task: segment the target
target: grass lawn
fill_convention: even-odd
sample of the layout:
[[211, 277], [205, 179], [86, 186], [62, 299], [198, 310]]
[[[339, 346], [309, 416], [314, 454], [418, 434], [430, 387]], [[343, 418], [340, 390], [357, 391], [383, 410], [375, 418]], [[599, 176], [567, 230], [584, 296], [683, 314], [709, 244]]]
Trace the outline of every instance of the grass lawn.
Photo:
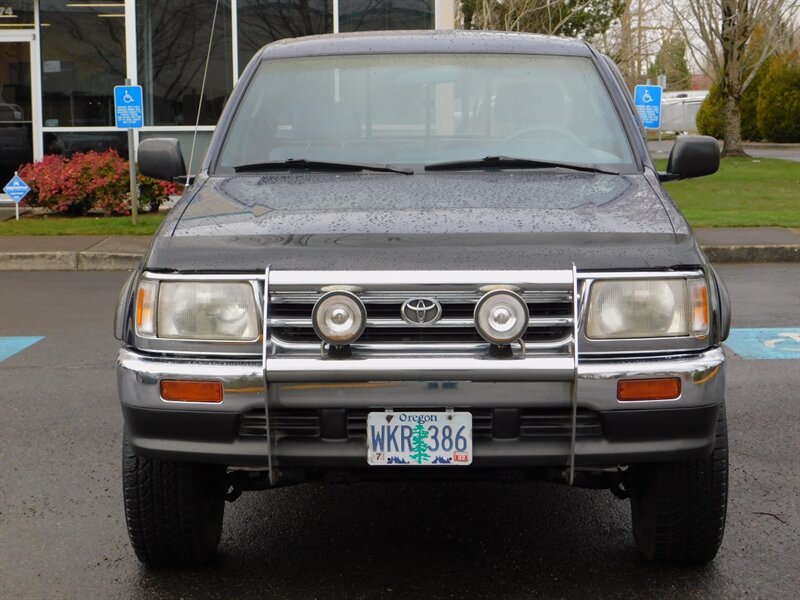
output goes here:
[[[718, 173], [707, 177], [666, 183], [665, 187], [693, 227], [773, 226], [800, 227], [800, 163], [786, 160], [759, 158], [724, 158]], [[657, 169], [666, 170], [666, 160], [656, 160]]]
[[143, 235], [148, 236], [153, 234], [165, 217], [165, 213], [159, 214], [144, 214], [138, 216], [138, 222], [136, 226], [132, 225], [130, 217], [97, 217], [93, 216], [79, 217], [40, 216], [32, 217], [21, 217], [19, 221], [13, 219], [0, 222], [0, 235]]

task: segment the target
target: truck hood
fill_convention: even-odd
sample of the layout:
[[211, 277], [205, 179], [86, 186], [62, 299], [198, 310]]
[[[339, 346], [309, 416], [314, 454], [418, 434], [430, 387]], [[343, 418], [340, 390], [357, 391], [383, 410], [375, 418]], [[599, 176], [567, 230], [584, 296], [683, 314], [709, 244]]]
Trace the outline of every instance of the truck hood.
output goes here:
[[187, 205], [177, 206], [155, 240], [147, 264], [153, 270], [261, 271], [269, 264], [278, 269], [484, 269], [567, 268], [574, 262], [581, 268], [643, 268], [702, 262], [688, 229], [677, 232], [657, 193], [643, 175], [503, 171], [428, 173], [411, 176], [372, 173], [288, 174], [208, 178]]

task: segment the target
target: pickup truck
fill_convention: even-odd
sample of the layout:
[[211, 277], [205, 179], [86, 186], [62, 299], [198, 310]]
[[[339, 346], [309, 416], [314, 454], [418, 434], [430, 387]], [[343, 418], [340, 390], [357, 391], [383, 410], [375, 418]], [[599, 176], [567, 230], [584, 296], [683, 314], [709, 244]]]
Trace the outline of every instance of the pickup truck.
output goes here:
[[[233, 90], [201, 166], [155, 236], [149, 251], [122, 291], [116, 314], [118, 392], [124, 418], [123, 473], [126, 522], [134, 552], [148, 566], [188, 565], [210, 561], [220, 541], [225, 503], [246, 492], [320, 480], [450, 479], [541, 479], [600, 489], [630, 501], [634, 542], [648, 560], [698, 565], [714, 559], [723, 535], [728, 498], [723, 341], [729, 333], [730, 308], [726, 289], [661, 182], [713, 174], [719, 167], [719, 146], [712, 138], [679, 136], [663, 173], [655, 169], [631, 98], [613, 61], [583, 41], [523, 34], [452, 31], [327, 35], [275, 42], [257, 52]], [[141, 142], [137, 155], [141, 173], [166, 180], [187, 176], [179, 141], [160, 137]]]

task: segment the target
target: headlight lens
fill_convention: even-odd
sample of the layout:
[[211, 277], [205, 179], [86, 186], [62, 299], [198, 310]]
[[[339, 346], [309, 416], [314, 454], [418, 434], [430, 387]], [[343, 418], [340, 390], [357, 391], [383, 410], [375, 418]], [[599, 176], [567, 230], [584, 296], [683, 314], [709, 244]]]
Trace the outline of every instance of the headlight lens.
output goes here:
[[708, 330], [708, 303], [705, 282], [701, 279], [642, 279], [638, 280], [598, 281], [592, 285], [586, 325], [587, 337], [594, 339], [608, 339], [674, 337], [706, 334]]
[[524, 334], [528, 326], [529, 320], [529, 312], [527, 306], [521, 297], [512, 291], [497, 290], [485, 294], [479, 301], [475, 309], [475, 323], [480, 335], [489, 342], [498, 345], [507, 345], [519, 340]]
[[332, 345], [340, 346], [350, 344], [357, 340], [364, 330], [366, 322], [366, 310], [361, 300], [355, 295], [349, 292], [341, 291], [333, 291], [322, 296], [315, 305], [312, 314], [312, 321], [315, 332], [324, 341]]
[[161, 282], [158, 297], [158, 309], [157, 334], [158, 338], [227, 341], [254, 341], [259, 337], [256, 299], [253, 288], [249, 283], [237, 282]]

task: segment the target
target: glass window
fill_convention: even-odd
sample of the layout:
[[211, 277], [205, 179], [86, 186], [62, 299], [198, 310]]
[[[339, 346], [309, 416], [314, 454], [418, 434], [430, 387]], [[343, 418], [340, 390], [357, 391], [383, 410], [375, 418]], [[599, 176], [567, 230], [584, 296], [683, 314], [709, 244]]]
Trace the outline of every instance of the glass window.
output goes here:
[[339, 0], [339, 32], [349, 32], [379, 30], [397, 30], [434, 29], [434, 0]]
[[43, 137], [44, 155], [57, 154], [69, 157], [76, 152], [85, 152], [90, 151], [103, 152], [111, 148], [115, 149], [126, 160], [128, 156], [127, 133], [123, 132], [60, 132], [44, 132]]
[[200, 98], [212, 23], [214, 23], [215, 0], [136, 0], [138, 51], [138, 79], [143, 88], [146, 125], [194, 125], [200, 107], [200, 125], [215, 125], [233, 86], [231, 31], [231, 11], [229, 2], [219, 2], [214, 31], [205, 89]]
[[31, 162], [33, 158], [32, 147], [32, 127], [33, 123], [32, 110], [30, 44], [26, 42], [1, 42], [0, 47], [0, 188], [10, 179], [22, 164]]
[[329, 33], [333, 31], [332, 0], [238, 0], [239, 69], [243, 70], [256, 51], [265, 45], [279, 39]]
[[263, 61], [236, 114], [218, 165], [222, 167], [290, 159], [418, 165], [501, 155], [538, 160], [632, 167], [633, 159], [628, 141], [603, 82], [590, 59], [576, 57], [460, 54], [402, 55], [373, 55], [317, 57]]
[[113, 99], [113, 86], [125, 84], [125, 48], [124, 6], [122, 2], [93, 6], [88, 3], [65, 3], [61, 0], [40, 0], [43, 104], [44, 125], [49, 127], [78, 126], [114, 126]]
[[30, 29], [34, 28], [33, 0], [0, 0], [0, 31]]

